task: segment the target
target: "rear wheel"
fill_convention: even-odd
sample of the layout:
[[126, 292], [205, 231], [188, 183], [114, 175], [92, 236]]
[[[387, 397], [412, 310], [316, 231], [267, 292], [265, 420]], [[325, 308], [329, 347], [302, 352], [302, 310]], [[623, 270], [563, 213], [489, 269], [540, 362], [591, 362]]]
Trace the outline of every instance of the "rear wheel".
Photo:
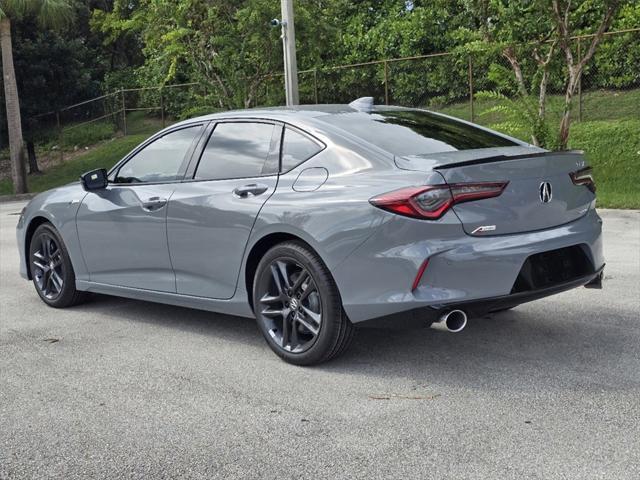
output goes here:
[[329, 271], [317, 254], [301, 243], [287, 242], [274, 247], [266, 253], [258, 265], [254, 281], [253, 304], [258, 324], [267, 342], [274, 352], [287, 362], [299, 365], [310, 365], [324, 362], [342, 353], [353, 339], [354, 327], [343, 312], [341, 301], [337, 288]]
[[75, 289], [75, 276], [67, 250], [59, 234], [51, 224], [45, 223], [38, 227], [31, 238], [29, 252], [30, 270], [34, 285], [39, 296], [47, 305], [58, 308], [68, 307], [81, 302], [84, 298], [84, 294]]

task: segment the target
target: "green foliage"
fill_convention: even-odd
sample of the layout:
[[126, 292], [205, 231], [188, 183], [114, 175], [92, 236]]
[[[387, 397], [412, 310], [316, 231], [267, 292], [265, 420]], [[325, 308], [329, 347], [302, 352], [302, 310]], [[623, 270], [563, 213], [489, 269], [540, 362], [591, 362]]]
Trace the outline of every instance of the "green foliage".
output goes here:
[[0, 3], [0, 18], [7, 17], [12, 21], [19, 21], [26, 17], [31, 17], [36, 19], [40, 27], [45, 28], [60, 29], [66, 26], [72, 21], [74, 14], [73, 8], [71, 2], [67, 0], [2, 0]]
[[[206, 88], [208, 99], [219, 108], [247, 107], [256, 103], [268, 73], [282, 70], [282, 50], [279, 30], [269, 27], [269, 19], [280, 16], [279, 3], [266, 0], [224, 1], [212, 3], [206, 0], [143, 0], [125, 9], [118, 3], [111, 12], [94, 12], [93, 27], [105, 34], [107, 42], [115, 42], [124, 36], [136, 36], [142, 40], [145, 62], [136, 72], [136, 83], [142, 85], [154, 85], [197, 82]], [[321, 8], [316, 4], [297, 4], [296, 21], [298, 40], [309, 47], [299, 50], [299, 63], [315, 63], [327, 44], [323, 34], [325, 27], [313, 17]], [[186, 108], [194, 108], [201, 99], [188, 99]], [[167, 92], [167, 96], [180, 94], [177, 92]]]
[[[640, 32], [629, 32], [624, 34], [605, 37], [596, 54], [593, 62], [584, 74], [587, 87], [608, 88], [626, 88], [640, 83]], [[640, 24], [640, 3], [626, 5], [622, 8], [617, 20], [613, 25], [613, 29], [618, 30], [637, 28]], [[590, 80], [595, 77], [595, 81]]]
[[482, 91], [475, 94], [478, 100], [488, 102], [490, 105], [480, 112], [480, 116], [500, 114], [502, 119], [500, 122], [491, 124], [491, 127], [498, 130], [513, 136], [521, 136], [525, 132], [528, 141], [533, 142], [533, 138], [536, 138], [539, 146], [546, 148], [554, 148], [550, 143], [549, 129], [545, 118], [540, 118], [536, 109], [536, 100], [529, 97], [523, 97], [517, 96], [512, 98], [495, 91]]
[[200, 105], [202, 106], [197, 106], [186, 109], [182, 111], [178, 117], [179, 120], [182, 120], [191, 118], [210, 114], [219, 112], [221, 110], [216, 108], [208, 106], [204, 106]]
[[115, 133], [115, 125], [111, 122], [95, 122], [87, 124], [64, 129], [62, 133], [62, 147], [69, 148], [90, 146], [95, 144], [102, 140], [111, 139]]
[[[340, 41], [336, 44], [338, 57], [332, 63], [355, 63], [381, 59], [433, 54], [452, 50], [461, 40], [468, 41], [474, 38], [471, 18], [463, 7], [462, 2], [438, 0], [430, 2], [413, 1], [413, 9], [408, 9], [405, 2], [372, 0], [357, 2], [342, 2], [340, 9], [343, 13]], [[468, 96], [467, 72], [468, 58], [465, 51], [450, 57], [435, 57], [411, 61], [393, 62], [388, 64], [389, 102], [397, 104], [436, 107]], [[384, 100], [384, 65], [377, 65], [360, 68], [328, 72], [321, 77], [323, 81], [320, 90], [336, 94], [337, 100], [326, 99], [331, 102], [351, 100], [358, 96], [373, 95], [379, 103]]]
[[[56, 128], [56, 120], [55, 111], [68, 105], [97, 96], [101, 93], [100, 81], [107, 67], [104, 63], [99, 46], [94, 38], [88, 38], [88, 25], [89, 7], [87, 3], [67, 2], [59, 2], [74, 6], [70, 14], [63, 6], [62, 17], [53, 19], [49, 5], [43, 11], [35, 11], [30, 8], [23, 10], [21, 15], [12, 18], [12, 36], [14, 60], [23, 124], [24, 139], [44, 142]], [[60, 22], [73, 22], [65, 28], [54, 30], [42, 28], [40, 18], [46, 10], [49, 21], [56, 25]], [[5, 109], [0, 107], [0, 145], [5, 143], [6, 120]], [[0, 89], [0, 102], [4, 104], [4, 89]], [[38, 3], [33, 1], [22, 2], [30, 5]], [[0, 0], [0, 4], [3, 8], [7, 2]], [[61, 119], [63, 123], [68, 119], [63, 115]], [[54, 113], [35, 117], [46, 112]], [[67, 112], [71, 115], [79, 112]]]
[[495, 63], [491, 63], [488, 68], [486, 79], [496, 85], [496, 91], [501, 93], [514, 95], [517, 91], [516, 80], [515, 82], [513, 71], [505, 65]]
[[135, 73], [136, 69], [132, 65], [118, 70], [113, 70], [106, 72], [102, 84], [102, 91], [106, 94], [118, 91], [119, 90], [124, 87], [129, 88], [135, 88], [140, 86], [137, 81], [137, 78]]

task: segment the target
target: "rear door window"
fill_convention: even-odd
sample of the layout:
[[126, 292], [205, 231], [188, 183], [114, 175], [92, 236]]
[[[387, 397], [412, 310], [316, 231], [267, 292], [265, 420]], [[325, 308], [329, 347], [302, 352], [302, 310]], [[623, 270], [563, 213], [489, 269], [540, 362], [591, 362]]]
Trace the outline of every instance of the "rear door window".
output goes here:
[[282, 151], [282, 164], [281, 171], [286, 172], [294, 168], [318, 153], [325, 147], [307, 135], [300, 132], [294, 129], [287, 127], [284, 132]]
[[280, 132], [273, 123], [251, 122], [223, 122], [216, 125], [203, 151], [193, 179], [202, 180], [212, 180], [241, 178], [262, 176], [276, 173], [276, 166], [269, 160], [272, 155], [272, 138]]

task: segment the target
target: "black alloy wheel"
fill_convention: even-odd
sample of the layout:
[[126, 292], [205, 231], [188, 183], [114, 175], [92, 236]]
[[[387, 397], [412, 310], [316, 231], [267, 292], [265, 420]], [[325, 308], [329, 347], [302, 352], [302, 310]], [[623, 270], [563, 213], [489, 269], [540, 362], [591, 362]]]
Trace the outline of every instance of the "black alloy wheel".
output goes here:
[[67, 307], [81, 302], [84, 298], [84, 294], [75, 289], [75, 274], [66, 248], [59, 234], [51, 224], [45, 223], [37, 228], [30, 240], [29, 255], [30, 271], [36, 290], [40, 297], [47, 305], [58, 308]]
[[324, 362], [342, 353], [351, 341], [354, 331], [354, 327], [343, 312], [340, 298], [337, 288], [329, 271], [317, 254], [306, 245], [296, 242], [287, 242], [275, 246], [265, 254], [258, 266], [254, 281], [253, 303], [257, 321], [267, 342], [274, 352], [288, 362], [300, 365], [309, 365]]

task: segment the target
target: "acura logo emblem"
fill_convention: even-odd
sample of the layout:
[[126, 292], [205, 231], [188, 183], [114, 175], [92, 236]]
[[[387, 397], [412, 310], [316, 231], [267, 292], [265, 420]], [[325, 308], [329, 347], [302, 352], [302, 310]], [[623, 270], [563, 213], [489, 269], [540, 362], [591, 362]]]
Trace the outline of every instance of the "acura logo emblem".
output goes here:
[[550, 183], [548, 182], [542, 182], [539, 187], [539, 193], [540, 201], [543, 203], [547, 203], [551, 201], [552, 197], [552, 188]]

